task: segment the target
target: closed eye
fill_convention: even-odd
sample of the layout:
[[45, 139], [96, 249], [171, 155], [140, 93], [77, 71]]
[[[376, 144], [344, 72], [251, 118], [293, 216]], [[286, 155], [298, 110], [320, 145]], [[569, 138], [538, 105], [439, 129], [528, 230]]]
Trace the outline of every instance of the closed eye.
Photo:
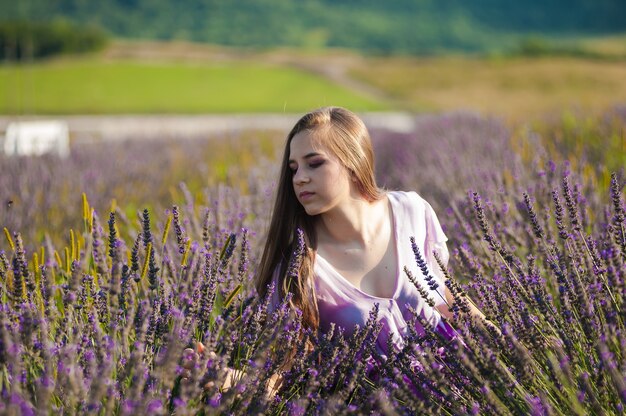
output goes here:
[[310, 163], [309, 166], [314, 169], [319, 167], [320, 166], [324, 164], [324, 161], [315, 161], [317, 162]]

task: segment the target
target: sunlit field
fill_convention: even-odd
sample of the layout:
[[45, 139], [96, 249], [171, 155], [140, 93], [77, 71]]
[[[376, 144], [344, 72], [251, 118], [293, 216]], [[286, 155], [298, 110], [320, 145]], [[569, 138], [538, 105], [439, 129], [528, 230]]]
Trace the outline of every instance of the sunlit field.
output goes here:
[[[0, 252], [0, 412], [10, 414], [45, 413], [92, 414], [461, 414], [544, 415], [622, 414], [626, 401], [624, 376], [626, 365], [626, 249], [624, 143], [626, 111], [618, 106], [596, 115], [576, 114], [517, 130], [498, 118], [461, 111], [419, 116], [411, 134], [373, 130], [378, 182], [388, 189], [415, 190], [432, 203], [450, 240], [449, 287], [454, 294], [468, 293], [503, 334], [469, 318], [462, 299], [456, 296], [454, 326], [461, 336], [450, 344], [432, 332], [408, 334], [406, 347], [381, 358], [373, 347], [379, 327], [374, 309], [367, 325], [348, 336], [338, 329], [326, 334], [303, 330], [298, 316], [283, 305], [268, 315], [267, 302], [257, 296], [250, 282], [258, 265], [274, 191], [283, 134], [172, 142], [160, 140], [74, 146], [69, 159], [0, 156], [1, 221]], [[200, 340], [213, 354], [200, 355], [188, 374], [182, 367], [191, 361], [182, 351]], [[284, 370], [284, 381], [275, 395], [268, 394], [266, 383], [272, 374]], [[222, 390], [227, 366], [241, 370], [232, 388]], [[291, 262], [297, 264], [303, 251], [295, 236]], [[283, 357], [294, 356], [290, 369], [280, 368]]]
[[558, 113], [566, 109], [579, 109], [585, 111], [601, 111], [626, 100], [626, 61], [611, 61], [556, 57], [526, 58], [493, 58], [489, 59], [447, 58], [412, 58], [400, 59], [390, 62], [385, 58], [368, 60], [366, 65], [355, 66], [350, 70], [353, 76], [382, 90], [415, 111], [434, 111], [462, 109], [479, 111], [484, 114], [496, 115], [517, 122], [540, 117], [548, 113]]

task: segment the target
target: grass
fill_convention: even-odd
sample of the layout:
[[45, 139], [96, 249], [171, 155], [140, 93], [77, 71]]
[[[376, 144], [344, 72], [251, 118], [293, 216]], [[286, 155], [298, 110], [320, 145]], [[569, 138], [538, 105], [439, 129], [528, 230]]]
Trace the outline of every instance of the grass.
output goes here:
[[513, 121], [522, 120], [574, 108], [594, 111], [601, 111], [616, 104], [626, 102], [626, 62], [568, 58], [523, 58], [475, 59], [464, 57], [443, 57], [427, 59], [411, 58], [386, 59], [370, 58], [368, 65], [351, 67], [351, 75], [386, 92], [410, 109], [418, 111], [441, 111], [467, 109], [500, 116]]
[[65, 59], [27, 65], [5, 65], [0, 67], [0, 113], [9, 114], [37, 113], [42, 114], [191, 113], [272, 112], [300, 112], [331, 103], [359, 110], [384, 110], [385, 106], [371, 99], [365, 98], [318, 75], [294, 68], [246, 61], [210, 63], [171, 62], [152, 62], [129, 60], [107, 60], [97, 57], [80, 59]]

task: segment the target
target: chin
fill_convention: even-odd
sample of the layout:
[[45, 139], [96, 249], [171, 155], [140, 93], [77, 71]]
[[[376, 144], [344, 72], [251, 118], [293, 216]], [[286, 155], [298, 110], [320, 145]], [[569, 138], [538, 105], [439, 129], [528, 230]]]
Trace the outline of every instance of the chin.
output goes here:
[[320, 214], [319, 210], [313, 209], [309, 209], [305, 208], [305, 210], [306, 214], [310, 216], [314, 216]]
[[303, 207], [307, 215], [311, 216], [315, 216], [320, 214], [323, 213], [323, 209], [318, 208], [320, 207], [312, 206], [304, 206], [303, 204]]

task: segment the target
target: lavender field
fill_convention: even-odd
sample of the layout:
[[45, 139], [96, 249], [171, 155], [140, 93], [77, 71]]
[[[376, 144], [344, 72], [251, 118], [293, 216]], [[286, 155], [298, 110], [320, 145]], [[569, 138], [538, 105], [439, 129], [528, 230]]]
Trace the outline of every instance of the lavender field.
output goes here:
[[[376, 150], [378, 184], [389, 189], [415, 190], [432, 203], [449, 238], [448, 286], [455, 297], [453, 325], [461, 336], [449, 343], [432, 332], [410, 334], [403, 350], [378, 358], [374, 344], [379, 328], [374, 309], [367, 326], [348, 336], [338, 327], [327, 333], [313, 333], [303, 328], [298, 314], [284, 305], [268, 314], [268, 300], [257, 297], [251, 281], [260, 257], [272, 200], [283, 137], [248, 136], [174, 142], [160, 140], [76, 146], [69, 158], [0, 158], [0, 226], [5, 230], [0, 239], [0, 414], [254, 414], [331, 415], [339, 414], [550, 415], [623, 414], [626, 401], [626, 208], [624, 195], [626, 156], [626, 108], [617, 107], [597, 117], [579, 116], [514, 129], [498, 120], [462, 112], [419, 117], [414, 133], [371, 132]], [[269, 394], [266, 384], [288, 354], [294, 358], [277, 393]], [[468, 315], [463, 293], [467, 293], [502, 333]], [[199, 340], [207, 347], [202, 355], [183, 353]], [[229, 368], [237, 369], [231, 388], [223, 388]], [[302, 253], [296, 249], [290, 261], [297, 263]]]

